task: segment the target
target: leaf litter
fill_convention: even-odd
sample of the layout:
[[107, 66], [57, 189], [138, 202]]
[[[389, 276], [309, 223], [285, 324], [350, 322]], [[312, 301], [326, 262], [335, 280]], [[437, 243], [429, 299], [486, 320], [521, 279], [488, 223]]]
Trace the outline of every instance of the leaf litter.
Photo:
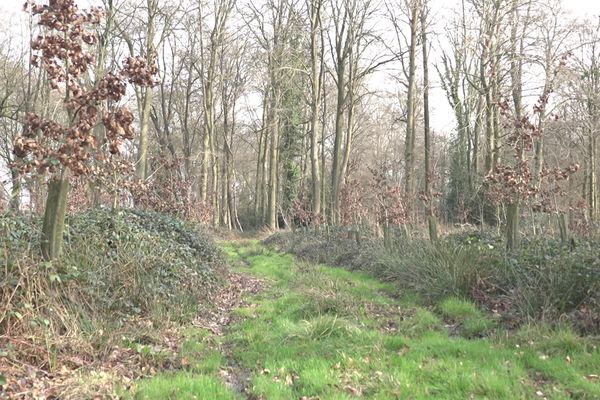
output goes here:
[[[55, 399], [72, 400], [85, 398], [94, 399], [119, 399], [116, 389], [131, 390], [136, 380], [151, 377], [162, 371], [186, 369], [190, 361], [179, 356], [179, 350], [184, 340], [180, 326], [172, 326], [157, 333], [151, 321], [141, 317], [128, 321], [145, 329], [152, 338], [151, 343], [113, 346], [102, 354], [72, 337], [46, 338], [38, 337], [0, 336], [0, 399], [47, 400]], [[205, 329], [217, 336], [223, 336], [227, 326], [234, 322], [233, 310], [248, 305], [245, 298], [262, 290], [265, 281], [243, 274], [225, 272], [225, 279], [228, 283], [216, 292], [209, 304], [203, 304], [201, 312], [191, 321], [193, 326]], [[229, 355], [226, 347], [222, 351], [227, 357], [228, 365], [219, 372], [228, 387], [238, 392], [244, 392], [250, 374], [237, 366]]]

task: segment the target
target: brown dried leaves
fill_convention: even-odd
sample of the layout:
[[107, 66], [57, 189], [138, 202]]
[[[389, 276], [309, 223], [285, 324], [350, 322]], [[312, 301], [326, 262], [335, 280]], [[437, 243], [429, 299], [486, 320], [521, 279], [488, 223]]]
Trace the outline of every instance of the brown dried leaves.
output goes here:
[[[97, 38], [91, 27], [99, 23], [105, 12], [95, 7], [87, 11], [79, 9], [73, 0], [55, 0], [46, 5], [40, 5], [32, 1], [25, 2], [25, 7], [38, 17], [38, 24], [47, 28], [47, 32], [32, 41], [31, 46], [35, 53], [31, 60], [32, 65], [45, 69], [51, 88], [64, 92], [64, 104], [69, 121], [68, 125], [30, 113], [25, 118], [25, 132], [14, 142], [14, 153], [20, 160], [14, 165], [24, 173], [53, 173], [63, 167], [68, 168], [77, 176], [89, 176], [102, 175], [102, 165], [114, 172], [128, 170], [114, 158], [120, 155], [123, 144], [134, 137], [133, 125], [134, 116], [128, 108], [116, 106], [105, 112], [99, 111], [107, 108], [107, 103], [119, 104], [125, 95], [127, 83], [150, 87], [156, 84], [154, 76], [158, 73], [156, 64], [138, 57], [127, 59], [122, 71], [118, 73], [107, 73], [93, 88], [86, 87], [84, 75], [96, 60], [87, 48], [97, 43]], [[104, 125], [104, 134], [98, 135], [93, 131], [97, 125]]]

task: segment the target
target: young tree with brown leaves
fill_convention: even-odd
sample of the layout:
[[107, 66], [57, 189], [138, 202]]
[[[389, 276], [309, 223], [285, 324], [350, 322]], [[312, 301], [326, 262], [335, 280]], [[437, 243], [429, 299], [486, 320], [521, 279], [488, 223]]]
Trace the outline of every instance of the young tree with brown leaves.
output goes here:
[[[55, 259], [61, 252], [70, 176], [83, 176], [100, 180], [109, 171], [122, 171], [125, 163], [119, 158], [124, 142], [133, 139], [134, 133], [132, 127], [133, 115], [129, 109], [119, 104], [126, 92], [127, 83], [143, 86], [153, 85], [153, 70], [140, 58], [128, 58], [119, 73], [106, 73], [92, 88], [86, 88], [85, 78], [94, 62], [94, 57], [88, 49], [97, 44], [97, 38], [90, 28], [99, 23], [104, 13], [101, 9], [80, 10], [73, 0], [54, 0], [43, 6], [30, 0], [26, 5], [37, 18], [38, 23], [45, 31], [32, 41], [31, 47], [34, 52], [31, 62], [33, 66], [43, 68], [48, 77], [50, 87], [61, 95], [63, 104], [62, 114], [55, 119], [48, 119], [34, 113], [27, 113], [24, 133], [15, 140], [14, 151], [19, 160], [16, 165], [22, 172], [42, 175], [49, 174], [47, 199], [45, 207], [41, 246], [42, 255], [48, 260]], [[106, 135], [99, 139], [94, 133], [94, 128], [99, 124], [104, 125]], [[106, 101], [112, 104], [112, 109], [100, 112], [101, 104]]]

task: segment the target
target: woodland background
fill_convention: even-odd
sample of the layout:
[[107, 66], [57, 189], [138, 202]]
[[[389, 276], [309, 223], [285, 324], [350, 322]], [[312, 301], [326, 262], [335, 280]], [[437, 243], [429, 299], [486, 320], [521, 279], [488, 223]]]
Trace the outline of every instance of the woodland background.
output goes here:
[[425, 398], [598, 398], [600, 307], [598, 140], [600, 129], [600, 17], [570, 13], [567, 2], [526, 0], [463, 0], [442, 6], [435, 0], [106, 0], [100, 1], [51, 0], [27, 3], [0, 31], [0, 388], [0, 398], [172, 398], [177, 394], [184, 398], [398, 398], [400, 393]]
[[[111, 179], [86, 176], [75, 183], [68, 202], [71, 209], [133, 205], [165, 211], [228, 229], [329, 224], [368, 228], [381, 235], [388, 227], [405, 226], [417, 227], [436, 218], [445, 224], [511, 226], [511, 215], [522, 216], [533, 233], [558, 230], [555, 215], [566, 214], [567, 225], [583, 234], [592, 231], [598, 210], [597, 175], [598, 61], [599, 19], [577, 19], [556, 1], [463, 1], [441, 14], [426, 1], [274, 1], [250, 3], [220, 0], [211, 2], [127, 1], [105, 0], [106, 15], [94, 29], [100, 39], [84, 81], [91, 85], [122, 64], [125, 57], [137, 55], [158, 68], [154, 86], [129, 89], [121, 103], [129, 105], [135, 117], [136, 136], [121, 143], [124, 158], [133, 164], [136, 173], [115, 173]], [[29, 40], [44, 32], [31, 19], [29, 26], [6, 27], [2, 40], [1, 159], [7, 172], [2, 201], [5, 207], [42, 213], [45, 195], [44, 176], [22, 173], [14, 164], [13, 144], [24, 128], [22, 122], [28, 112], [60, 119], [59, 94], [50, 90], [48, 73], [29, 64]], [[429, 93], [435, 94], [434, 104], [440, 104], [444, 93], [451, 115], [438, 116], [432, 125]], [[433, 131], [443, 120], [454, 127], [451, 132]], [[120, 180], [142, 184], [134, 192]]]

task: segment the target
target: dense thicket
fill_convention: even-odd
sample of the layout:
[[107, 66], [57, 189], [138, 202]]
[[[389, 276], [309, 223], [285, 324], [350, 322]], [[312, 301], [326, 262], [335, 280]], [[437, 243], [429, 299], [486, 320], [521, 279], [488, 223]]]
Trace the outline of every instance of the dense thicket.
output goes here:
[[84, 329], [86, 335], [91, 335], [98, 329], [116, 328], [129, 318], [148, 318], [156, 324], [168, 323], [170, 319], [181, 319], [194, 315], [202, 301], [206, 301], [218, 284], [223, 263], [219, 252], [209, 235], [180, 220], [153, 212], [126, 210], [115, 213], [105, 210], [94, 210], [70, 216], [67, 220], [64, 254], [53, 263], [44, 263], [39, 254], [38, 247], [41, 236], [41, 224], [38, 218], [27, 219], [11, 214], [0, 214], [0, 231], [1, 235], [0, 257], [3, 261], [0, 293], [4, 306], [0, 315], [0, 331], [17, 335], [17, 330], [28, 329], [48, 330], [59, 336], [67, 332], [74, 333]]

